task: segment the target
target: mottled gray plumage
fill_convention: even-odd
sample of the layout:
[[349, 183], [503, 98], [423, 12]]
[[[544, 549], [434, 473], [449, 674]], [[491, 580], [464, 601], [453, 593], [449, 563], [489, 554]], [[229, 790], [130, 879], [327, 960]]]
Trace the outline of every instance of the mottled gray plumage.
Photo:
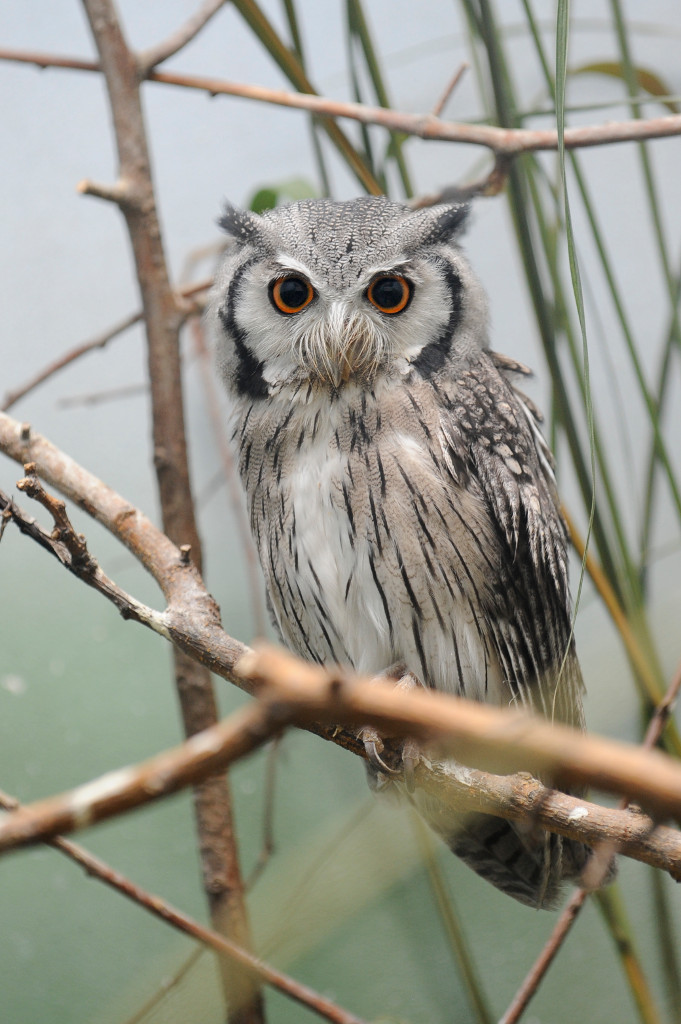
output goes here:
[[[382, 198], [348, 202], [304, 201], [258, 216], [228, 208], [222, 222], [231, 240], [213, 293], [210, 315], [217, 338], [220, 368], [234, 402], [240, 471], [271, 604], [282, 637], [293, 650], [315, 662], [349, 664], [361, 673], [380, 674], [398, 663], [426, 686], [502, 706], [520, 704], [558, 721], [582, 726], [581, 675], [572, 643], [565, 532], [559, 511], [550, 457], [531, 406], [511, 382], [524, 368], [488, 349], [486, 300], [455, 240], [467, 210], [457, 203], [415, 212]], [[459, 856], [496, 886], [530, 905], [552, 905], [562, 879], [576, 874], [584, 862], [584, 847], [482, 814], [444, 822], [432, 812], [429, 819]]]

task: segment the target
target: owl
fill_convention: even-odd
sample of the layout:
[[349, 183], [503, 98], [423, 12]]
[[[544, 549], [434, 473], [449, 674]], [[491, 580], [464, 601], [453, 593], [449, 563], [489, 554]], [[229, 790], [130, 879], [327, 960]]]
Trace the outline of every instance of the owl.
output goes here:
[[[559, 510], [550, 454], [538, 427], [536, 410], [513, 383], [527, 369], [490, 349], [485, 297], [457, 242], [469, 211], [459, 202], [415, 211], [385, 198], [363, 198], [350, 201], [306, 200], [257, 215], [228, 207], [220, 221], [229, 239], [208, 312], [216, 338], [219, 370], [233, 402], [240, 475], [274, 620], [285, 644], [315, 663], [350, 665], [357, 673], [388, 676], [501, 707], [516, 706], [582, 728], [582, 680], [572, 638], [565, 528]], [[529, 906], [553, 906], [564, 880], [579, 875], [587, 849], [532, 826], [480, 814], [444, 818], [415, 794], [420, 811], [459, 857], [496, 887]], [[367, 748], [376, 775], [385, 770], [376, 736], [368, 733]]]

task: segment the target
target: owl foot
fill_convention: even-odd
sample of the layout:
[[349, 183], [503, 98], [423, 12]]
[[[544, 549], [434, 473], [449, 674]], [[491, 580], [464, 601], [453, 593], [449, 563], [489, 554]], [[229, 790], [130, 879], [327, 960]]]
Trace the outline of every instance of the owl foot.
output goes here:
[[[370, 785], [377, 790], [383, 789], [393, 781], [402, 780], [410, 793], [414, 791], [414, 771], [421, 757], [421, 749], [415, 741], [409, 738], [402, 742], [392, 741], [382, 737], [374, 727], [366, 726], [359, 731], [358, 736], [364, 745], [367, 758]], [[414, 676], [400, 663], [386, 670], [374, 678], [381, 680], [397, 680], [397, 689], [411, 689], [420, 685]]]
[[367, 758], [367, 768], [370, 786], [377, 791], [384, 789], [392, 783], [398, 781], [404, 783], [408, 792], [413, 792], [415, 787], [414, 778], [415, 769], [421, 758], [421, 749], [415, 741], [408, 739], [402, 742], [385, 739], [372, 727], [365, 727], [358, 732], [359, 739], [363, 742]]

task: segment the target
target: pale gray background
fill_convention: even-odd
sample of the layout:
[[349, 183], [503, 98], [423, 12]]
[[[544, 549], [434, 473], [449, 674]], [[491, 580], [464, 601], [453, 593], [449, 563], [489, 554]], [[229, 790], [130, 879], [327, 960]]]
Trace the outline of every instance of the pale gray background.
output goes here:
[[[252, 898], [258, 936], [285, 926], [309, 937], [310, 949], [300, 950], [286, 931], [261, 948], [276, 962], [368, 1017], [382, 1011], [410, 1021], [469, 1021], [470, 1015], [405, 823], [391, 822], [367, 797], [360, 765], [311, 737], [294, 734], [286, 743], [277, 808], [278, 857]], [[79, 179], [114, 180], [115, 164], [104, 86], [96, 75], [0, 63], [2, 110], [0, 153], [0, 276], [3, 310], [0, 393], [16, 386], [67, 348], [111, 325], [139, 306], [125, 229], [117, 209], [75, 192]], [[8, 529], [0, 551], [0, 786], [26, 800], [46, 795], [171, 745], [180, 738], [167, 651], [159, 639], [128, 623], [19, 535]], [[0, 1018], [15, 1022], [122, 1022], [177, 967], [192, 945], [81, 874], [51, 851], [39, 850], [3, 861], [0, 878]], [[189, 251], [219, 238], [215, 223], [223, 197], [245, 204], [257, 187], [295, 177], [316, 179], [308, 133], [302, 113], [148, 84], [144, 99], [168, 261], [177, 277]], [[154, 517], [157, 506], [149, 458], [149, 420], [144, 396], [64, 410], [58, 399], [144, 381], [142, 334], [135, 329], [50, 382], [12, 411]], [[665, 307], [633, 145], [583, 156], [637, 336], [650, 338], [649, 367], [656, 366]], [[396, 108], [428, 111], [467, 52], [459, 9], [451, 0], [372, 0], [366, 5]], [[188, 798], [183, 797], [86, 834], [83, 841], [137, 880], [204, 920]], [[489, 291], [495, 347], [537, 367], [533, 396], [546, 405], [549, 388], [503, 198], [477, 203], [465, 247]], [[444, 865], [483, 974], [501, 1010], [553, 924], [552, 916], [529, 913], [488, 888], [449, 856]], [[589, 908], [536, 1002], [535, 1020], [633, 1020], [630, 1000], [595, 912]], [[607, 359], [604, 341], [616, 335], [576, 199], [575, 222], [583, 275], [601, 318], [589, 317], [596, 404], [628, 473], [627, 447], [643, 452], [644, 417], [618, 340]], [[618, 641], [586, 587], [577, 635], [589, 690], [590, 727], [622, 738], [637, 735], [636, 703]], [[168, 68], [280, 87], [288, 84], [229, 5]], [[1, 45], [78, 56], [95, 55], [84, 16], [76, 0], [5, 0], [0, 7]], [[212, 494], [201, 509], [208, 583], [222, 606], [226, 629], [247, 642], [252, 636], [242, 559], [223, 490]], [[341, 5], [331, 0], [300, 2], [312, 79], [325, 95], [348, 98]], [[640, 2], [625, 7], [641, 23], [634, 56], [680, 93], [681, 14], [676, 0]], [[656, 540], [663, 548], [654, 590], [655, 619], [669, 671], [677, 656], [679, 577], [678, 533], [664, 513]], [[479, 151], [414, 141], [406, 149], [419, 192], [466, 179], [479, 164]], [[119, 4], [131, 43], [142, 48], [162, 38], [196, 9], [196, 1], [126, 2]], [[195, 366], [188, 367], [186, 400], [194, 481], [200, 494], [219, 466]], [[261, 842], [262, 762], [255, 759], [233, 773], [244, 865], [252, 866]], [[209, 961], [206, 957], [180, 990], [165, 1002], [157, 1020], [220, 1020]], [[572, 37], [571, 64], [616, 57], [607, 3], [575, 3], [574, 16], [589, 19]], [[107, 571], [143, 600], [159, 601], [155, 589], [114, 542], [83, 517], [74, 516]], [[668, 140], [654, 146], [654, 165], [664, 197], [671, 248], [678, 259], [680, 141]], [[514, 71], [528, 106], [544, 100], [543, 82], [527, 39], [513, 36]], [[648, 928], [645, 871], [625, 865], [629, 909], [644, 946]], [[471, 71], [446, 109], [453, 119], [480, 113]], [[572, 102], [620, 96], [620, 85], [586, 78], [571, 87]], [[272, 996], [271, 1021], [311, 1020], [311, 1016]], [[357, 184], [331, 155], [336, 196], [357, 195]], [[0, 486], [12, 492], [19, 468], [2, 460]], [[523, 23], [520, 3], [498, 4], [509, 25]], [[606, 1016], [594, 1017], [594, 992], [612, 992]], [[224, 712], [244, 699], [218, 682]], [[280, 4], [270, 0], [262, 5], [283, 29]], [[577, 504], [569, 472], [561, 480], [568, 503]], [[541, 1], [536, 10], [549, 24], [554, 4]], [[603, 114], [608, 119], [627, 116], [625, 107]], [[600, 118], [594, 113], [573, 117], [573, 123]]]

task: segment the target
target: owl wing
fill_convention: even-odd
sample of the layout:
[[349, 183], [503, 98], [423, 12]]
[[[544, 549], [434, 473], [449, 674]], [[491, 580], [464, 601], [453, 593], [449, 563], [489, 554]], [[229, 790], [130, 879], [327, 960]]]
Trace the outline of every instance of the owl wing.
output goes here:
[[513, 699], [550, 718], [582, 727], [582, 678], [573, 644], [565, 530], [560, 512], [549, 451], [536, 423], [535, 413], [508, 381], [489, 352], [484, 351], [476, 362], [458, 376], [444, 430], [451, 451], [467, 452], [462, 471], [469, 474], [468, 487], [476, 491], [486, 513], [487, 526], [498, 561], [499, 575], [487, 620], [492, 644]]

